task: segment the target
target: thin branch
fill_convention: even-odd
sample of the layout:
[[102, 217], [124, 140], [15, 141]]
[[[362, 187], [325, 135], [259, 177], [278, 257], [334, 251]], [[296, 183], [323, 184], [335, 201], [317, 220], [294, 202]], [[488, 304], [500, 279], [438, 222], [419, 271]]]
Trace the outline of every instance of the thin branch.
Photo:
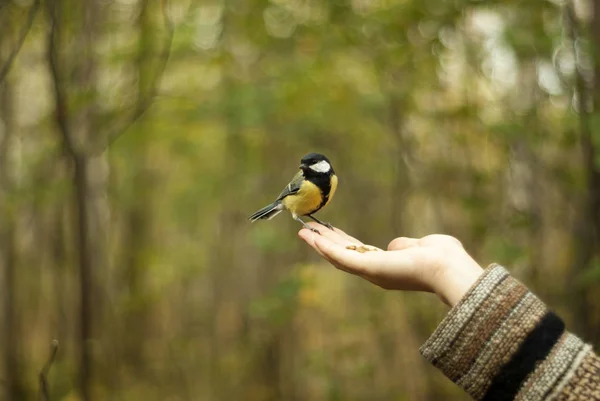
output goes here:
[[171, 52], [174, 33], [174, 25], [168, 14], [168, 0], [163, 0], [161, 4], [164, 24], [167, 32], [160, 56], [160, 63], [155, 75], [150, 86], [151, 88], [146, 96], [142, 97], [137, 101], [133, 111], [123, 122], [108, 134], [106, 148], [101, 149], [101, 153], [109, 147], [125, 133], [148, 109], [152, 103], [156, 95], [160, 83], [164, 74]]
[[60, 75], [58, 58], [57, 41], [57, 15], [56, 4], [54, 0], [48, 0], [48, 12], [51, 23], [50, 32], [48, 36], [47, 50], [47, 54], [52, 80], [54, 86], [55, 114], [57, 124], [63, 139], [63, 143], [68, 153], [73, 157], [77, 154], [68, 123], [68, 107], [66, 95]]
[[9, 56], [0, 70], [0, 83], [4, 80], [10, 70], [13, 63], [21, 49], [33, 23], [35, 16], [40, 4], [40, 0], [35, 0], [29, 11], [27, 19], [21, 30], [21, 31], [16, 47], [12, 51]]
[[40, 395], [39, 397], [41, 401], [50, 401], [50, 395], [47, 377], [50, 369], [54, 361], [58, 351], [59, 347], [59, 342], [55, 339], [51, 341], [51, 346], [50, 353], [48, 359], [38, 375], [40, 390]]

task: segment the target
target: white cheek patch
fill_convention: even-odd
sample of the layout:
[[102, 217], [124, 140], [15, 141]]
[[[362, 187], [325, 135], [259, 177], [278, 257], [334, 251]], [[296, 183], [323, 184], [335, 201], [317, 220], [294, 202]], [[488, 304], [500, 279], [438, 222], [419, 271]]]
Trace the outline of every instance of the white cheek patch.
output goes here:
[[329, 172], [331, 168], [330, 164], [326, 161], [323, 160], [310, 166], [309, 168], [314, 171], [320, 173], [325, 173]]

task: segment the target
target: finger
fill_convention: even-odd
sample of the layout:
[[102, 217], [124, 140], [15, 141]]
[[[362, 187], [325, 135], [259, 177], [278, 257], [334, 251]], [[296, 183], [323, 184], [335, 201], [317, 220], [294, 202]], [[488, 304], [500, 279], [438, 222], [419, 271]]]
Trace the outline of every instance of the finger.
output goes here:
[[348, 242], [352, 244], [359, 245], [364, 245], [361, 241], [349, 235], [340, 229], [335, 227], [334, 226], [334, 231], [338, 234]]
[[332, 241], [338, 244], [346, 246], [352, 244], [357, 245], [361, 245], [362, 243], [346, 235], [340, 234], [340, 231], [336, 231], [326, 228], [321, 229], [316, 227], [324, 227], [321, 225], [314, 224], [313, 227], [319, 229], [320, 235], [327, 238]]
[[[386, 288], [386, 284], [391, 282], [400, 283], [402, 287], [409, 289], [415, 289], [420, 288], [423, 274], [423, 269], [418, 269], [416, 263], [423, 248], [412, 246], [402, 250], [392, 251], [380, 251], [359, 253], [359, 259], [362, 269], [353, 269], [359, 271], [359, 275], [376, 284]], [[316, 247], [320, 247], [320, 243], [316, 243]], [[326, 253], [323, 254], [328, 257]]]
[[[354, 269], [350, 269], [338, 260], [334, 260], [331, 256], [324, 254], [316, 245], [314, 239], [321, 236], [311, 231], [306, 229], [302, 229], [298, 234], [303, 240], [317, 252], [320, 256], [331, 264], [338, 269], [348, 273], [357, 275], [366, 278]], [[345, 248], [346, 244], [341, 244]]]
[[322, 233], [326, 230], [332, 231], [327, 228], [327, 227], [315, 222], [311, 221], [309, 222], [306, 223], [306, 224], [311, 227], [318, 230], [321, 234]]
[[316, 235], [314, 239], [314, 246], [320, 251], [324, 258], [340, 270], [359, 276], [383, 288], [400, 288], [414, 290], [431, 290], [424, 275], [427, 271], [419, 268], [418, 260], [422, 257], [423, 248], [415, 246], [396, 251], [374, 251], [362, 253], [351, 250], [322, 236]]
[[317, 234], [307, 229], [303, 228], [298, 233], [299, 237], [303, 240], [310, 246], [318, 253], [320, 254], [320, 256], [324, 257], [324, 256], [320, 250], [316, 247], [314, 239]]
[[422, 245], [429, 245], [433, 246], [438, 245], [444, 245], [453, 247], [457, 246], [463, 248], [462, 243], [456, 238], [448, 235], [436, 234], [432, 234], [422, 238], [419, 240]]
[[324, 231], [324, 226], [314, 222], [310, 222], [306, 224], [318, 229], [321, 235], [326, 237], [340, 244], [344, 245], [348, 245], [352, 244], [357, 245], [363, 245], [363, 243], [357, 239], [347, 234], [339, 228], [333, 227], [333, 230], [328, 228]]
[[387, 249], [391, 251], [407, 249], [407, 248], [414, 247], [419, 245], [419, 240], [415, 238], [403, 237], [398, 237], [393, 240], [388, 244], [388, 248]]
[[368, 274], [372, 263], [369, 257], [365, 256], [369, 253], [380, 253], [378, 252], [373, 252], [361, 253], [347, 249], [345, 245], [337, 243], [324, 236], [319, 236], [314, 238], [315, 247], [319, 250], [322, 255], [338, 268], [347, 272], [363, 276], [363, 275]]
[[326, 226], [319, 224], [315, 222], [309, 222], [308, 225], [319, 230], [320, 235], [325, 236], [326, 236], [332, 240], [338, 242], [343, 241], [340, 237], [339, 233], [338, 233]]

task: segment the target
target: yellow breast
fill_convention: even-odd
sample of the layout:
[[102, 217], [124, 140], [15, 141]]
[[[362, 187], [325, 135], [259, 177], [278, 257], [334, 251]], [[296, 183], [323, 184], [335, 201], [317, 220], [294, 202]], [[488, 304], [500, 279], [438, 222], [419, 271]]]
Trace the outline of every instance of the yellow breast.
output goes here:
[[335, 175], [334, 174], [331, 178], [331, 187], [328, 199], [325, 205], [323, 206], [326, 206], [332, 199], [334, 195], [337, 188], [338, 180], [337, 176]]
[[[316, 185], [306, 179], [302, 184], [300, 189], [296, 194], [285, 197], [282, 201], [283, 206], [295, 215], [302, 216], [314, 213], [321, 207], [322, 200], [323, 200], [321, 191]], [[331, 187], [328, 199], [323, 207], [329, 203], [333, 197], [336, 190], [338, 181], [337, 176], [331, 176]]]
[[307, 215], [318, 209], [321, 203], [322, 197], [320, 189], [314, 184], [308, 180], [304, 180], [299, 191], [296, 194], [285, 197], [282, 201], [283, 206], [293, 214], [299, 216]]

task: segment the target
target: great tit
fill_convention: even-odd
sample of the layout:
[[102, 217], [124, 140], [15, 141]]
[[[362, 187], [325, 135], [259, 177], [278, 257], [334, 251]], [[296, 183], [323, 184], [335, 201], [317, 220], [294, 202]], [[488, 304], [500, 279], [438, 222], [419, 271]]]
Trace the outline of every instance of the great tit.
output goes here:
[[289, 210], [295, 220], [299, 222], [306, 228], [314, 232], [319, 233], [317, 229], [310, 227], [299, 216], [305, 216], [333, 230], [331, 223], [322, 222], [312, 215], [329, 203], [334, 196], [338, 183], [338, 179], [327, 157], [317, 153], [309, 153], [301, 159], [300, 170], [277, 198], [276, 201], [252, 214], [248, 219], [252, 222], [263, 219], [269, 220], [285, 209]]

